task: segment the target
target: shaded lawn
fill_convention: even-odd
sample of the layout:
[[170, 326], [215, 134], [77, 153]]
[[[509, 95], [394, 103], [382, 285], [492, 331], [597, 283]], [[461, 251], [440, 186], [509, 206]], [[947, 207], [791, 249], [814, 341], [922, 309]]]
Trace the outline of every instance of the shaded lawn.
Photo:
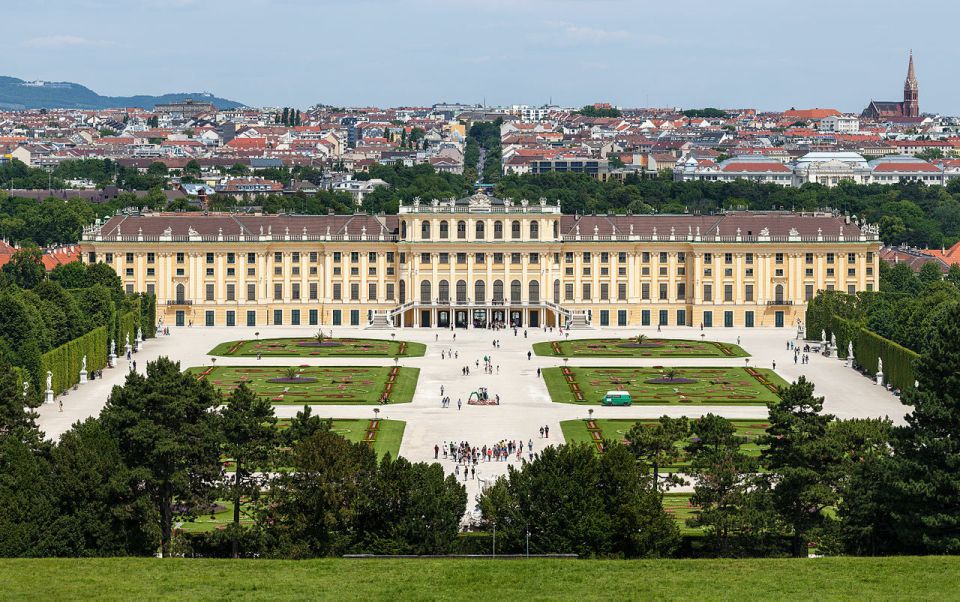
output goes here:
[[[542, 369], [542, 375], [553, 402], [600, 405], [602, 398], [608, 391], [623, 390], [630, 392], [634, 404], [661, 405], [717, 405], [764, 404], [778, 400], [778, 395], [744, 367], [692, 367], [676, 368], [677, 376], [696, 381], [691, 383], [649, 383], [648, 380], [664, 377], [666, 369], [657, 367], [560, 367]], [[787, 386], [786, 382], [771, 370], [748, 368], [773, 386]], [[583, 397], [583, 401], [578, 401], [575, 390], [563, 372], [568, 371]]]

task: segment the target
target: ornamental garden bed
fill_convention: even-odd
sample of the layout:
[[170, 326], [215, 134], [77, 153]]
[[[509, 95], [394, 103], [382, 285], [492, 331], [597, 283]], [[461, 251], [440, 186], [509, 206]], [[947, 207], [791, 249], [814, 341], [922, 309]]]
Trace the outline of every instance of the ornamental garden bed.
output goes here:
[[750, 404], [763, 405], [778, 400], [777, 386], [787, 386], [786, 382], [770, 370], [738, 367], [686, 367], [669, 369], [675, 372], [673, 378], [669, 378], [664, 367], [565, 367], [543, 369], [542, 374], [553, 402], [562, 403], [578, 403], [599, 405], [607, 391], [625, 390], [630, 393], [634, 404], [657, 405], [689, 404], [698, 405], [737, 405]]
[[634, 339], [619, 338], [599, 339], [581, 339], [563, 340], [537, 343], [533, 345], [533, 351], [539, 356], [570, 357], [595, 357], [704, 358], [727, 358], [750, 357], [739, 345], [714, 341], [650, 338], [639, 342]]
[[419, 374], [419, 369], [393, 366], [298, 366], [296, 378], [290, 378], [287, 367], [255, 366], [218, 366], [214, 367], [190, 368], [188, 372], [208, 381], [227, 395], [241, 383], [246, 383], [258, 395], [268, 398], [275, 404], [328, 404], [373, 405], [388, 400], [390, 404], [411, 402]]
[[321, 342], [311, 337], [229, 341], [218, 345], [208, 353], [215, 356], [237, 356], [254, 357], [258, 355], [265, 357], [419, 357], [424, 355], [426, 346], [420, 343], [380, 339], [348, 338], [328, 338]]

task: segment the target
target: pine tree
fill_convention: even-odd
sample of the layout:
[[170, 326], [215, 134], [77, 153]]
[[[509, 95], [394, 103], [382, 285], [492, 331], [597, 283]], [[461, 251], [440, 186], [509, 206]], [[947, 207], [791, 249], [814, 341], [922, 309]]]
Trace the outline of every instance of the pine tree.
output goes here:
[[284, 107], [282, 111], [281, 123], [284, 125], [288, 125], [289, 123], [289, 111], [287, 107]]
[[841, 455], [833, 438], [828, 437], [828, 424], [834, 419], [832, 415], [822, 414], [823, 397], [813, 397], [814, 385], [801, 376], [794, 384], [779, 389], [780, 400], [770, 403], [770, 426], [759, 442], [768, 446], [762, 453], [762, 460], [771, 471], [774, 505], [783, 519], [792, 529], [792, 552], [795, 557], [807, 556], [806, 543], [826, 521], [823, 510], [834, 505], [838, 499], [834, 485]]
[[894, 440], [894, 448], [897, 464], [896, 494], [893, 499], [897, 531], [903, 552], [953, 554], [960, 552], [960, 460], [960, 305], [954, 305], [936, 326], [916, 367], [917, 388], [905, 391], [901, 401], [914, 409], [906, 418], [907, 425], [897, 430]]

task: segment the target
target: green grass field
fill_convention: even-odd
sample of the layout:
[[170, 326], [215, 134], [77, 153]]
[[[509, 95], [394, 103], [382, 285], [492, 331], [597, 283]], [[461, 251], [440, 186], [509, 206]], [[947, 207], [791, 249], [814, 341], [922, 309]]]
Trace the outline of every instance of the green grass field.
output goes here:
[[425, 355], [426, 345], [421, 343], [380, 339], [346, 338], [326, 338], [320, 347], [313, 337], [299, 337], [297, 338], [283, 338], [233, 341], [221, 343], [209, 352], [211, 356], [239, 356], [254, 357], [258, 355], [277, 357], [418, 357]]
[[897, 557], [881, 558], [764, 559], [752, 560], [574, 560], [540, 559], [521, 560], [457, 559], [328, 559], [299, 561], [167, 559], [12, 559], [0, 561], [0, 580], [5, 600], [154, 600], [208, 600], [317, 599], [464, 600], [496, 599], [511, 600], [681, 599], [690, 600], [912, 600], [951, 600], [960, 576], [960, 557]]
[[653, 338], [646, 338], [640, 345], [635, 339], [622, 339], [616, 338], [559, 340], [555, 341], [535, 343], [532, 348], [538, 356], [564, 357], [613, 357], [636, 358], [733, 358], [750, 356], [742, 348], [735, 344], [705, 341]]
[[647, 381], [664, 377], [668, 368], [650, 367], [562, 367], [543, 369], [542, 374], [553, 402], [599, 405], [606, 391], [621, 390], [629, 391], [635, 404], [672, 405], [677, 404], [712, 405], [764, 404], [779, 399], [774, 388], [788, 384], [771, 370], [738, 367], [676, 368], [676, 377], [694, 382], [651, 383]]
[[[574, 420], [562, 421], [560, 425], [566, 443], [583, 442], [595, 445], [605, 440], [623, 441], [626, 434], [636, 422], [648, 426], [654, 425], [658, 421], [651, 419], [594, 419], [593, 422], [597, 430], [588, 429], [588, 420]], [[741, 450], [746, 456], [759, 457], [762, 448], [756, 443], [757, 438], [765, 433], [769, 423], [764, 420], [736, 420], [730, 420], [735, 427], [737, 435], [747, 440], [741, 446]], [[684, 472], [689, 465], [689, 459], [684, 456], [677, 463], [664, 467], [665, 470]], [[678, 443], [677, 447], [682, 450], [692, 438], [686, 441]], [[592, 434], [598, 432], [599, 440]]]
[[[246, 382], [256, 394], [270, 399], [273, 404], [351, 404], [364, 405], [379, 404], [382, 397], [386, 396], [390, 403], [408, 403], [412, 400], [419, 374], [419, 368], [380, 366], [299, 366], [290, 368], [297, 371], [298, 378], [292, 382], [286, 376], [287, 367], [269, 366], [219, 366], [215, 367], [192, 367], [186, 371], [209, 381], [227, 395], [242, 382]], [[270, 382], [276, 379], [288, 382]]]
[[691, 527], [687, 525], [687, 520], [695, 517], [699, 513], [699, 508], [690, 504], [691, 493], [665, 493], [663, 497], [663, 505], [664, 509], [677, 523], [682, 535], [703, 535], [703, 527]]

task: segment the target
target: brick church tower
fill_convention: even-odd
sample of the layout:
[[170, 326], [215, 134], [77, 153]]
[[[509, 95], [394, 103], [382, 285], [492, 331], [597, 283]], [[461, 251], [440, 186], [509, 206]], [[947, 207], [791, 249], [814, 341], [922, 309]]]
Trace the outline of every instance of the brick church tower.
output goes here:
[[907, 76], [904, 85], [902, 111], [903, 116], [910, 117], [915, 117], [919, 116], [919, 106], [918, 99], [919, 85], [915, 74], [912, 54], [911, 50], [909, 60]]

